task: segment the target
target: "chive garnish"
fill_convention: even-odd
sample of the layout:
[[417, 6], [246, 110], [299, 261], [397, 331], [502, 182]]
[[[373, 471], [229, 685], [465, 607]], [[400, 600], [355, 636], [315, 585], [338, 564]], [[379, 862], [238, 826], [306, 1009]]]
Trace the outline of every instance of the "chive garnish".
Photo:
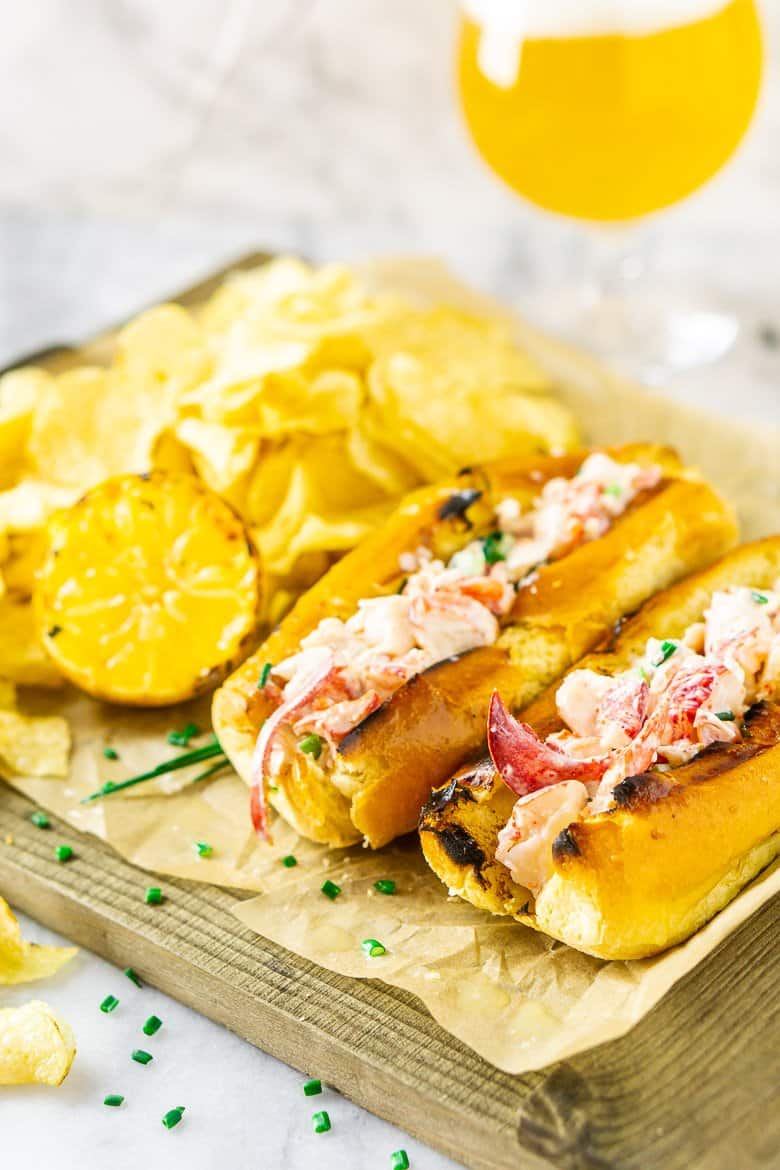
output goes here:
[[263, 689], [266, 685], [272, 669], [272, 662], [265, 662], [262, 668], [259, 679], [258, 678], [257, 689], [259, 690]]
[[74, 854], [71, 846], [67, 845], [58, 845], [55, 850], [55, 857], [57, 861], [63, 863], [71, 860]]
[[163, 1126], [168, 1129], [172, 1129], [181, 1122], [185, 1107], [178, 1106], [168, 1111], [163, 1117], [162, 1122]]
[[310, 1079], [305, 1082], [303, 1086], [303, 1091], [306, 1096], [312, 1096], [320, 1094], [322, 1091], [322, 1085], [320, 1079]]
[[170, 731], [167, 737], [167, 742], [173, 746], [182, 747], [189, 747], [190, 740], [201, 733], [197, 724], [189, 721], [182, 729]]
[[750, 592], [752, 599], [758, 604], [767, 604], [769, 600], [768, 596], [758, 591], [754, 590]]
[[391, 1154], [391, 1170], [409, 1170], [410, 1164], [408, 1156], [405, 1150], [401, 1149]]
[[102, 750], [102, 754], [105, 759], [114, 761], [118, 759], [118, 752], [114, 748], [109, 746], [105, 746]]
[[117, 1094], [109, 1094], [104, 1098], [103, 1105], [111, 1107], [117, 1107], [121, 1106], [125, 1099], [123, 1095]]
[[496, 531], [485, 537], [482, 542], [483, 548], [483, 553], [486, 563], [492, 565], [507, 558], [501, 547], [503, 535], [500, 531]]
[[385, 946], [376, 939], [366, 939], [361, 942], [361, 948], [366, 956], [371, 958], [383, 956], [387, 953]]
[[646, 682], [648, 681], [649, 677], [647, 672], [643, 666], [638, 667], [638, 672], [641, 678]]
[[57, 624], [50, 627], [47, 631], [47, 636], [50, 638], [56, 638], [62, 631], [62, 626]]
[[328, 1131], [332, 1128], [328, 1112], [326, 1111], [321, 1111], [314, 1114], [312, 1119], [315, 1133], [323, 1133]]
[[722, 721], [730, 722], [735, 720], [735, 716], [732, 710], [724, 710], [716, 713], [716, 718]]
[[396, 882], [390, 879], [379, 879], [374, 884], [374, 888], [379, 892], [386, 895], [394, 895], [396, 888]]
[[202, 858], [208, 858], [212, 856], [213, 852], [213, 848], [208, 842], [195, 842], [195, 848], [198, 856]]
[[339, 886], [327, 878], [321, 886], [321, 892], [331, 900], [334, 901], [339, 896], [342, 891], [340, 886]]
[[114, 1011], [119, 1004], [119, 999], [113, 995], [108, 995], [99, 1005], [101, 1012], [108, 1014]]
[[659, 666], [666, 662], [676, 650], [679, 646], [676, 642], [669, 640], [664, 640], [661, 645], [661, 651], [660, 656], [654, 665]]
[[158, 905], [162, 903], [164, 899], [161, 889], [157, 887], [148, 887], [145, 893], [145, 902], [150, 905]]
[[603, 494], [618, 497], [622, 494], [623, 489], [618, 483], [612, 483], [603, 488]]
[[287, 855], [281, 859], [281, 863], [284, 867], [289, 868], [295, 867], [298, 863], [297, 858], [293, 855]]
[[155, 1015], [151, 1015], [145, 1022], [142, 1027], [142, 1030], [145, 1035], [150, 1036], [154, 1035], [162, 1026], [162, 1020]]
[[124, 969], [124, 975], [139, 988], [143, 988], [143, 984], [137, 973], [131, 968]]
[[137, 1063], [144, 1065], [149, 1064], [153, 1059], [153, 1055], [144, 1050], [136, 1049], [131, 1053], [131, 1059]]
[[[85, 804], [110, 794], [189, 766], [220, 756], [225, 757], [215, 735], [210, 741], [201, 747], [163, 762], [147, 772], [138, 775], [118, 783], [107, 782], [96, 792], [82, 798], [81, 803]], [[216, 766], [195, 779], [201, 780], [213, 771], [217, 770]], [[220, 760], [220, 767], [227, 765], [227, 758]]]
[[315, 760], [319, 758], [322, 752], [323, 742], [322, 738], [318, 734], [310, 733], [300, 740], [298, 746], [301, 751], [306, 754], [312, 755]]
[[30, 819], [32, 824], [40, 829], [46, 829], [50, 828], [50, 822], [48, 817], [43, 811], [35, 811], [31, 814]]

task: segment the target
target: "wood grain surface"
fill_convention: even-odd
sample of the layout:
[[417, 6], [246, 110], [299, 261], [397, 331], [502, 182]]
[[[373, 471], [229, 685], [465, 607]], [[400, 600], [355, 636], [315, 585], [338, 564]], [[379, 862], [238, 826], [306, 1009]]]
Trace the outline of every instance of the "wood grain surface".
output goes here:
[[[766, 905], [684, 980], [626, 1037], [540, 1072], [515, 1077], [499, 1072], [438, 1027], [421, 1003], [409, 994], [376, 981], [354, 980], [330, 973], [243, 928], [230, 912], [238, 896], [209, 886], [159, 878], [167, 898], [161, 906], [146, 906], [143, 895], [150, 878], [96, 839], [80, 834], [52, 816], [52, 831], [40, 831], [28, 820], [33, 805], [0, 781], [0, 891], [19, 909], [123, 968], [131, 963], [143, 979], [309, 1075], [316, 1075], [353, 1100], [474, 1170], [767, 1170], [780, 1166], [780, 920], [777, 901]], [[102, 355], [114, 335], [112, 330], [77, 350], [77, 361]], [[174, 299], [194, 305], [217, 285], [223, 272]], [[76, 352], [63, 347], [45, 355], [46, 366], [63, 369], [76, 360]], [[52, 850], [59, 841], [73, 844], [75, 855], [69, 864], [57, 864]], [[230, 267], [250, 267], [266, 257], [256, 253]]]
[[[497, 1071], [442, 1030], [413, 996], [375, 981], [352, 980], [329, 973], [244, 929], [229, 913], [236, 896], [208, 886], [160, 878], [167, 900], [160, 906], [146, 906], [143, 895], [150, 878], [99, 841], [52, 819], [53, 831], [40, 831], [28, 820], [32, 804], [0, 782], [0, 889], [15, 906], [122, 968], [131, 963], [144, 979], [305, 1073], [318, 1076], [351, 1099], [444, 1152], [471, 1170], [513, 1170], [546, 1166], [562, 1170], [756, 1170], [780, 1166], [780, 924], [776, 903], [767, 904], [716, 952], [681, 983], [625, 1038], [538, 1073], [515, 1077]], [[71, 842], [76, 856], [65, 866], [54, 859], [54, 842]]]

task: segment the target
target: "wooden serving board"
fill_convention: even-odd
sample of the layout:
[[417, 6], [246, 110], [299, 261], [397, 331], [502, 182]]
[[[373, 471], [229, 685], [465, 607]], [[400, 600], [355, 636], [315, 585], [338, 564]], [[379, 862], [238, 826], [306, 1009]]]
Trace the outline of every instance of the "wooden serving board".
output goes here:
[[[769, 903], [673, 990], [627, 1037], [542, 1071], [517, 1077], [502, 1074], [442, 1030], [415, 997], [376, 981], [354, 980], [332, 974], [246, 930], [229, 914], [238, 897], [226, 890], [165, 878], [166, 902], [155, 908], [142, 899], [149, 875], [126, 862], [108, 846], [52, 818], [53, 832], [42, 832], [30, 824], [31, 803], [0, 782], [0, 890], [16, 907], [123, 968], [130, 962], [142, 978], [307, 1074], [319, 1076], [338, 1091], [474, 1170], [518, 1170], [545, 1167], [563, 1170], [760, 1170], [780, 1166], [780, 924], [777, 903]], [[66, 866], [54, 861], [52, 841], [71, 841], [76, 855]], [[65, 346], [46, 353], [46, 364], [65, 368], [77, 356]], [[220, 274], [176, 299], [196, 303], [220, 280]], [[109, 334], [77, 352], [97, 354]], [[253, 255], [240, 264], [248, 267], [264, 258]]]

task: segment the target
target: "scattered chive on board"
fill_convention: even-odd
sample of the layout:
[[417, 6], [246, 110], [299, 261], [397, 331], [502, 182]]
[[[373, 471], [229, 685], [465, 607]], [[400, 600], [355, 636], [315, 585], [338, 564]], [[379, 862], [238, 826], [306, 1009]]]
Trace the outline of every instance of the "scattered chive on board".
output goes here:
[[102, 754], [105, 759], [114, 761], [119, 759], [118, 753], [113, 747], [109, 746], [105, 746], [102, 750]]
[[178, 1106], [168, 1111], [163, 1117], [162, 1122], [163, 1126], [168, 1129], [172, 1129], [181, 1122], [185, 1107]]
[[137, 1063], [144, 1065], [149, 1064], [153, 1059], [153, 1055], [144, 1050], [136, 1049], [131, 1053], [131, 1059]]
[[310, 1079], [305, 1082], [303, 1086], [303, 1091], [306, 1097], [317, 1095], [322, 1092], [322, 1085], [320, 1079]]
[[162, 903], [164, 899], [161, 889], [157, 887], [148, 887], [145, 893], [145, 902], [150, 905], [157, 905]]
[[109, 1094], [104, 1098], [103, 1105], [111, 1107], [117, 1107], [121, 1106], [125, 1099], [123, 1095], [117, 1094]]
[[321, 1111], [314, 1114], [312, 1119], [315, 1133], [321, 1133], [328, 1132], [331, 1128], [331, 1124], [328, 1112], [326, 1111]]
[[188, 748], [190, 740], [200, 734], [200, 729], [196, 723], [188, 722], [183, 728], [169, 732], [167, 736], [167, 742], [173, 746]]
[[193, 780], [193, 784], [205, 778], [220, 767], [227, 767], [227, 760], [215, 736], [212, 735], [204, 745], [163, 762], [150, 770], [117, 783], [110, 781], [103, 784], [101, 788], [83, 798], [80, 803], [86, 804], [112, 793], [117, 792], [180, 769], [217, 757], [221, 757], [219, 763]]
[[107, 995], [99, 1006], [101, 1011], [107, 1014], [113, 1012], [120, 1002], [118, 998], [113, 995]]
[[289, 868], [295, 867], [298, 863], [296, 857], [290, 854], [291, 855], [287, 855], [281, 859], [281, 863], [284, 867]]
[[379, 892], [386, 895], [393, 895], [396, 891], [396, 884], [394, 880], [390, 879], [379, 879], [374, 884], [374, 888]]
[[34, 811], [30, 817], [31, 823], [36, 827], [40, 829], [46, 829], [50, 828], [50, 821], [47, 815], [41, 811]]
[[202, 858], [210, 858], [213, 853], [213, 848], [208, 842], [195, 842], [195, 848], [198, 856]]
[[162, 1026], [162, 1020], [155, 1015], [150, 1015], [142, 1026], [143, 1033], [148, 1036], [151, 1036], [157, 1033]]
[[334, 901], [340, 894], [342, 892], [341, 887], [336, 884], [329, 879], [326, 879], [320, 888], [322, 893], [331, 900]]
[[374, 939], [366, 939], [361, 942], [361, 948], [366, 956], [372, 958], [383, 956], [387, 953], [386, 947], [378, 940]]
[[272, 664], [269, 662], [265, 662], [263, 666], [258, 680], [257, 687], [258, 690], [263, 689], [266, 685], [272, 669]]
[[125, 976], [139, 988], [143, 988], [143, 984], [137, 973], [131, 968], [126, 968], [123, 972]]
[[55, 850], [55, 857], [57, 861], [62, 863], [71, 860], [74, 854], [71, 846], [67, 845], [58, 845]]

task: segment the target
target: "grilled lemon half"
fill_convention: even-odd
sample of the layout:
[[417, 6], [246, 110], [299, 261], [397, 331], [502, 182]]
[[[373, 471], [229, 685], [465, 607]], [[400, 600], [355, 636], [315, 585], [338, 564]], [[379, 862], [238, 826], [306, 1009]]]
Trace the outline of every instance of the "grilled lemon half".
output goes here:
[[154, 707], [180, 702], [216, 684], [253, 648], [261, 599], [260, 559], [241, 520], [221, 498], [190, 475], [155, 472], [145, 475], [112, 477], [91, 490], [76, 505], [53, 516], [49, 524], [49, 552], [38, 579], [35, 602], [44, 646], [61, 672], [73, 683], [95, 697], [116, 703]]

